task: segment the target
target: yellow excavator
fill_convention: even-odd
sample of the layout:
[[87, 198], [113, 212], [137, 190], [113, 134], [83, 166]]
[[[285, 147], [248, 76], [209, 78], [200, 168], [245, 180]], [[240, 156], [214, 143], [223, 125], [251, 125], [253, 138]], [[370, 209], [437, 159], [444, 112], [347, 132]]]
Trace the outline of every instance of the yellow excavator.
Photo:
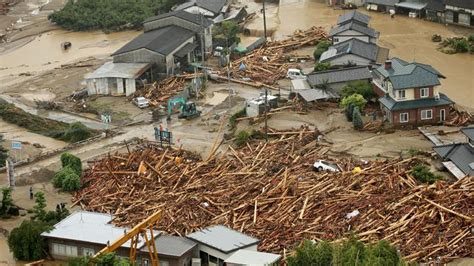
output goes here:
[[133, 262], [136, 260], [137, 247], [139, 240], [139, 236], [142, 235], [148, 248], [149, 253], [150, 257], [151, 266], [159, 266], [159, 262], [154, 238], [153, 224], [161, 219], [162, 212], [161, 210], [156, 212], [124, 234], [123, 236], [107, 246], [94, 255], [94, 259], [102, 254], [112, 252], [121, 247], [125, 243], [130, 240], [131, 241], [130, 248], [130, 261]]

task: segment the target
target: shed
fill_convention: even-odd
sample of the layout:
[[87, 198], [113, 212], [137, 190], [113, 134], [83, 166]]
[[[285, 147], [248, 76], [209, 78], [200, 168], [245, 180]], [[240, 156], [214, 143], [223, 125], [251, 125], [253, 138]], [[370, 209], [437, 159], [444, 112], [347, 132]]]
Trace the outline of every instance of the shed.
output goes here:
[[260, 240], [229, 228], [222, 225], [215, 225], [187, 235], [188, 238], [198, 243], [199, 256], [203, 265], [222, 265], [224, 261], [233, 255], [236, 251], [244, 249], [246, 250], [257, 251], [257, 246]]
[[337, 93], [329, 89], [330, 90], [314, 89], [307, 89], [305, 90], [301, 90], [297, 91], [297, 94], [306, 102], [311, 102], [319, 100], [337, 99], [339, 96]]
[[104, 95], [124, 95], [128, 96], [134, 93], [137, 87], [137, 80], [145, 76], [145, 73], [151, 68], [151, 64], [147, 63], [120, 63], [106, 62], [106, 63], [90, 74], [85, 76], [87, 90], [89, 95], [101, 94]]
[[279, 262], [281, 258], [281, 255], [269, 253], [253, 251], [245, 250], [239, 250], [230, 257], [224, 261], [228, 266], [275, 266], [279, 265]]
[[[261, 115], [265, 112], [265, 96], [261, 96], [257, 98], [249, 100], [246, 103], [246, 113], [248, 117], [253, 117]], [[269, 95], [267, 97], [267, 103], [269, 108], [276, 108], [278, 104], [277, 99], [279, 99], [275, 96]]]

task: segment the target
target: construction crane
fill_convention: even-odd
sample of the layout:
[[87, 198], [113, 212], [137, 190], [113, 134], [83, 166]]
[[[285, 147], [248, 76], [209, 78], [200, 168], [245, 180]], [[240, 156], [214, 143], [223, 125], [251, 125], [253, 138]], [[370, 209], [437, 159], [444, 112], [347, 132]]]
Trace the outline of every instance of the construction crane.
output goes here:
[[159, 266], [159, 262], [155, 243], [154, 238], [154, 234], [153, 227], [154, 223], [161, 219], [162, 212], [160, 211], [156, 212], [124, 234], [122, 237], [109, 244], [104, 248], [94, 255], [94, 258], [106, 253], [112, 252], [121, 247], [125, 243], [130, 240], [131, 241], [130, 248], [130, 261], [134, 262], [136, 259], [137, 247], [139, 240], [139, 236], [142, 235], [148, 248], [149, 254], [150, 256], [151, 266]]

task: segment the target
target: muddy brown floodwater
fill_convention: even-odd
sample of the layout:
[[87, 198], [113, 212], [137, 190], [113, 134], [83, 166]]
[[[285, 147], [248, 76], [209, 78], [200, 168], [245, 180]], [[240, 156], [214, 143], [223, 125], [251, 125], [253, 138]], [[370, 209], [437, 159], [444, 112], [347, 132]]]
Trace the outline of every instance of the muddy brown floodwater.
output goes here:
[[[447, 27], [441, 24], [433, 23], [400, 15], [396, 16], [392, 21], [386, 13], [368, 12], [362, 8], [357, 10], [369, 14], [372, 18], [370, 26], [380, 32], [379, 45], [390, 48], [390, 55], [409, 61], [415, 60], [419, 62], [432, 65], [448, 78], [442, 81], [442, 91], [458, 104], [467, 109], [474, 111], [474, 55], [460, 54], [450, 55], [442, 53], [436, 50], [437, 44], [431, 41], [431, 35], [440, 34], [443, 38], [470, 34], [474, 34], [474, 30], [455, 27]], [[279, 39], [291, 34], [297, 29], [304, 29], [314, 26], [321, 26], [328, 30], [337, 23], [337, 16], [347, 11], [330, 9], [322, 0], [280, 0], [279, 19], [280, 24], [273, 37]]]

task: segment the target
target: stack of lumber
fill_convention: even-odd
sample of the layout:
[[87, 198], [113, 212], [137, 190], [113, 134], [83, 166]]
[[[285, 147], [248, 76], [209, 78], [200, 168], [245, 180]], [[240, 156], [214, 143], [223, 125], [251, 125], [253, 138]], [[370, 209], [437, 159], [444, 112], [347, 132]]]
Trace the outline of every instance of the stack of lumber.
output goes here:
[[[357, 233], [363, 241], [389, 240], [399, 248], [409, 261], [422, 260], [439, 256], [443, 260], [450, 260], [457, 257], [473, 256], [474, 239], [471, 232], [474, 212], [474, 180], [470, 176], [454, 183], [438, 182], [433, 185], [423, 185], [411, 178], [409, 169], [420, 162], [417, 158], [376, 161], [367, 163], [356, 161], [348, 157], [331, 158], [324, 155], [328, 148], [315, 141], [318, 131], [305, 128], [284, 131], [271, 131], [271, 137], [268, 143], [255, 140], [239, 148], [229, 147], [226, 153], [215, 155], [205, 161], [185, 150], [163, 149], [152, 143], [146, 143], [127, 153], [110, 155], [95, 162], [83, 177], [83, 189], [74, 195], [74, 202], [87, 210], [113, 214], [115, 224], [122, 226], [133, 226], [159, 209], [164, 210], [163, 218], [155, 225], [156, 229], [182, 236], [211, 225], [222, 224], [262, 239], [259, 249], [263, 251], [282, 253], [284, 249], [292, 249], [304, 239], [324, 239], [335, 240], [345, 237], [351, 232]], [[338, 173], [314, 172], [311, 165], [318, 159], [324, 159], [337, 163], [343, 171]], [[350, 171], [357, 165], [364, 169], [355, 175]], [[347, 215], [356, 210], [361, 213], [349, 219]]]
[[474, 124], [474, 115], [470, 113], [465, 111], [461, 111], [457, 109], [452, 107], [451, 109], [450, 107], [450, 120], [445, 122], [446, 125], [451, 126], [458, 126], [456, 127], [463, 126], [467, 126], [470, 124]]
[[383, 128], [383, 122], [379, 120], [377, 121], [370, 121], [365, 123], [363, 127], [362, 131], [374, 132], [378, 132], [382, 130]]
[[[291, 63], [289, 59], [292, 57], [285, 55], [289, 51], [310, 45], [314, 45], [323, 40], [328, 40], [328, 35], [321, 27], [313, 27], [305, 31], [296, 31], [291, 38], [280, 41], [274, 41], [266, 43], [262, 48], [256, 49], [244, 56], [232, 61], [230, 71], [232, 77], [231, 81], [260, 88], [265, 87], [270, 89], [279, 90], [274, 85], [278, 80], [284, 78], [288, 69], [297, 67], [296, 63]], [[227, 80], [227, 69], [219, 72], [218, 79]], [[242, 64], [246, 66], [244, 70], [240, 68]]]

